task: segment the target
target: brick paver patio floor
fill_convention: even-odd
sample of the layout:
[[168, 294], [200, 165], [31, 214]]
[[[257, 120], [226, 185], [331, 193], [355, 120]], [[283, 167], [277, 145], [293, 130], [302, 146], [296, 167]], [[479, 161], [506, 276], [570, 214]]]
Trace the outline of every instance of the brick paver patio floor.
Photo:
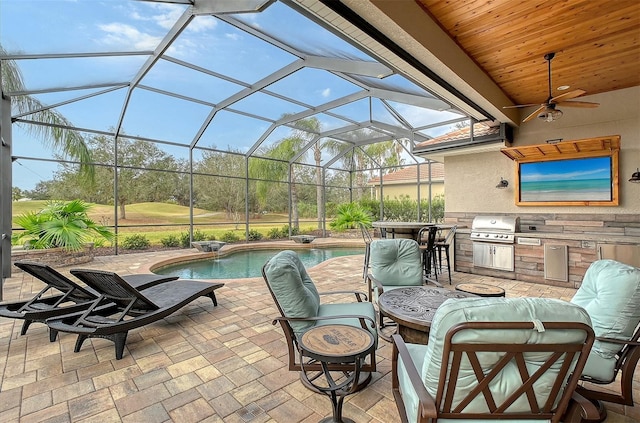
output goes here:
[[[225, 280], [225, 286], [216, 291], [219, 305], [215, 308], [208, 298], [198, 299], [169, 317], [129, 333], [123, 359], [115, 360], [113, 343], [100, 339], [87, 340], [79, 353], [73, 353], [75, 335], [61, 333], [56, 342], [49, 343], [46, 325], [34, 323], [24, 337], [19, 335], [22, 322], [0, 318], [0, 422], [191, 422], [316, 422], [332, 413], [329, 399], [304, 388], [295, 373], [286, 369], [286, 343], [280, 327], [270, 324], [277, 312], [262, 278]], [[381, 341], [377, 352], [378, 370], [372, 383], [364, 390], [349, 397], [344, 406], [344, 415], [358, 422], [389, 423], [400, 422], [391, 391], [390, 344]], [[320, 291], [343, 290], [366, 290], [361, 277], [363, 255], [332, 259], [309, 270]], [[570, 299], [576, 290], [458, 273], [454, 273], [454, 284], [473, 281], [492, 284], [504, 288], [509, 296], [537, 296]], [[98, 257], [92, 262], [78, 267], [105, 269], [125, 274], [146, 272], [150, 264], [184, 252], [161, 252]], [[20, 272], [5, 282], [4, 301], [29, 298], [43, 286]], [[626, 418], [621, 407], [612, 406], [608, 422], [630, 422], [640, 420], [639, 407], [626, 408]], [[294, 243], [284, 243], [283, 248], [291, 247]], [[65, 274], [70, 268], [59, 268]]]

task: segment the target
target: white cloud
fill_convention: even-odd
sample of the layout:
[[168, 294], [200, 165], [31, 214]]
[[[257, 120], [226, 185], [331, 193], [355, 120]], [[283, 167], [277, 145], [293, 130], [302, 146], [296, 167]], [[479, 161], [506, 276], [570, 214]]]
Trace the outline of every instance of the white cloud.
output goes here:
[[207, 31], [213, 29], [217, 26], [217, 20], [210, 16], [198, 16], [193, 19], [187, 27], [187, 31], [199, 33]]
[[226, 33], [224, 34], [225, 38], [235, 41], [239, 40], [240, 38], [239, 34], [235, 33]]
[[111, 23], [97, 26], [106, 34], [100, 39], [103, 43], [121, 48], [132, 46], [137, 50], [151, 50], [155, 49], [161, 40], [161, 37], [155, 36], [141, 32], [133, 26], [121, 23]]
[[325, 98], [329, 97], [331, 93], [331, 89], [329, 88], [325, 88], [327, 89], [322, 90], [321, 95]]

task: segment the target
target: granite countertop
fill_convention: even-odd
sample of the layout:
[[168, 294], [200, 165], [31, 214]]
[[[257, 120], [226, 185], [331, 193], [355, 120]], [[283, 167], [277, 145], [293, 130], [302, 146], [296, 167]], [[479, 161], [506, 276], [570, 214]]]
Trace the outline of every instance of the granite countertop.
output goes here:
[[[611, 243], [636, 244], [640, 245], [640, 237], [636, 236], [628, 236], [605, 234], [565, 233], [541, 232], [532, 231], [530, 232], [521, 232], [515, 233], [516, 238], [527, 238], [550, 239], [586, 241], [593, 241]], [[456, 232], [463, 234], [470, 234], [471, 229], [461, 229]]]

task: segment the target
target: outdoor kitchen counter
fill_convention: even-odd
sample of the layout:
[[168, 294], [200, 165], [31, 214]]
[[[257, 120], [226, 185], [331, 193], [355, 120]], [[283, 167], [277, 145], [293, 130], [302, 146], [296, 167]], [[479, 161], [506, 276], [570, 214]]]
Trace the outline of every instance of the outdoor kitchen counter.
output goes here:
[[[640, 245], [640, 236], [629, 236], [605, 234], [561, 233], [529, 231], [531, 232], [515, 232], [516, 242], [518, 238], [529, 238], [533, 239], [537, 238], [542, 239], [551, 239], [575, 241], [589, 241], [605, 243], [635, 244]], [[468, 238], [472, 230], [468, 228], [457, 229], [457, 234], [465, 234]]]
[[[607, 249], [612, 247], [630, 250], [627, 255], [637, 256], [640, 249], [640, 236], [628, 236], [605, 234], [566, 233], [536, 232], [515, 232], [514, 255], [514, 270], [510, 271], [474, 266], [473, 253], [473, 242], [470, 237], [471, 229], [464, 228], [456, 231], [454, 261], [454, 270], [460, 272], [505, 278], [562, 287], [576, 288], [580, 286], [586, 270], [592, 262], [599, 258], [598, 251], [601, 247]], [[553, 248], [560, 247], [566, 247], [567, 255], [566, 267], [568, 274], [567, 280], [557, 280], [545, 275], [545, 245]]]

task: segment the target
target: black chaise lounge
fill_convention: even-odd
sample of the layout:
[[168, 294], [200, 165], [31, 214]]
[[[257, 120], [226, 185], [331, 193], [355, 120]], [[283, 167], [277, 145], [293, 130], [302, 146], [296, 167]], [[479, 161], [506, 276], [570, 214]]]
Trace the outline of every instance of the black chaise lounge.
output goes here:
[[[99, 293], [89, 287], [83, 287], [46, 264], [27, 261], [20, 261], [13, 264], [46, 284], [42, 290], [28, 301], [17, 301], [0, 304], [0, 317], [24, 320], [20, 335], [25, 335], [32, 322], [43, 322], [49, 318], [84, 310], [99, 297]], [[178, 279], [176, 276], [166, 276], [153, 274], [123, 275], [122, 278], [137, 289], [142, 290], [149, 287]], [[55, 341], [55, 334], [50, 333], [50, 340]]]
[[47, 319], [46, 323], [52, 332], [65, 332], [78, 334], [74, 351], [79, 351], [86, 338], [104, 338], [115, 342], [116, 359], [122, 359], [128, 331], [154, 322], [171, 314], [201, 296], [207, 296], [212, 299], [214, 306], [218, 306], [214, 291], [225, 284], [188, 280], [177, 280], [173, 283], [161, 284], [139, 291], [114, 272], [80, 269], [75, 269], [70, 272], [99, 293], [100, 297], [91, 304], [85, 311]]

